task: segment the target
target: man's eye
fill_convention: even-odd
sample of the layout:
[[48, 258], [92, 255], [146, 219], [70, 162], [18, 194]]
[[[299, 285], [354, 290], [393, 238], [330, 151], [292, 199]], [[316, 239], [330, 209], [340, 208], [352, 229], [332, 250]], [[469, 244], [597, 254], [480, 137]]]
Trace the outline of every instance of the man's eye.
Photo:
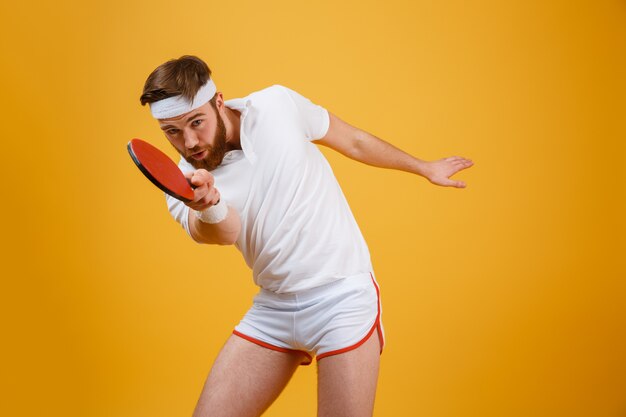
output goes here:
[[198, 126], [202, 123], [202, 119], [196, 119], [198, 120], [194, 120], [192, 123], [193, 126]]
[[173, 135], [177, 133], [178, 131], [178, 129], [170, 129], [166, 132], [168, 132], [168, 134]]

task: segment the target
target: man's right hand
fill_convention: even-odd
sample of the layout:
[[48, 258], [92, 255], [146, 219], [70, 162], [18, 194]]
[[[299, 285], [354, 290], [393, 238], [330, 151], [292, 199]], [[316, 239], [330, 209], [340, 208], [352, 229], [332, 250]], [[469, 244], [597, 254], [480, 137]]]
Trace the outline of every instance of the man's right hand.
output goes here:
[[193, 201], [184, 203], [189, 207], [197, 211], [202, 211], [218, 203], [220, 199], [220, 193], [214, 186], [214, 177], [210, 172], [204, 169], [198, 169], [198, 170], [184, 174], [194, 189], [194, 197]]
[[[210, 244], [229, 245], [235, 243], [238, 238], [241, 228], [241, 222], [237, 212], [233, 207], [228, 207], [228, 216], [223, 221], [214, 224], [201, 222], [194, 212], [189, 211], [189, 227], [191, 236], [196, 242]], [[193, 172], [186, 173], [185, 176], [194, 188], [194, 197], [193, 201], [185, 203], [187, 206], [196, 211], [202, 211], [218, 203], [220, 199], [220, 193], [214, 186], [214, 177], [210, 172], [204, 169], [200, 169]]]

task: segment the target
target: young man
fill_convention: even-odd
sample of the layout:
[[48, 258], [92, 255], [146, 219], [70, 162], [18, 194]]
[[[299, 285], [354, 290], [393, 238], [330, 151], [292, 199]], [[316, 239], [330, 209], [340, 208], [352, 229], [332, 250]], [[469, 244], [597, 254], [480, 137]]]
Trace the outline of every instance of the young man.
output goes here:
[[[470, 160], [456, 156], [430, 162], [419, 160], [366, 132], [354, 127], [287, 87], [274, 85], [241, 98], [225, 101], [213, 82], [209, 67], [196, 56], [185, 56], [165, 63], [154, 70], [146, 81], [140, 101], [142, 105], [150, 104], [150, 110], [168, 139], [181, 155], [180, 167], [195, 187], [193, 201], [187, 204], [166, 195], [169, 211], [196, 242], [223, 245], [234, 244], [242, 253], [260, 290], [252, 306], [224, 345], [209, 374], [193, 416], [257, 416], [263, 413], [277, 397], [300, 364], [309, 364], [316, 355], [318, 362], [318, 416], [372, 416], [380, 357], [384, 342], [380, 300], [367, 246], [328, 163], [315, 144], [325, 145], [351, 158], [370, 165], [401, 170], [420, 175], [437, 185], [464, 188], [464, 182], [448, 179], [451, 175], [472, 165]], [[378, 200], [375, 205], [392, 203]]]

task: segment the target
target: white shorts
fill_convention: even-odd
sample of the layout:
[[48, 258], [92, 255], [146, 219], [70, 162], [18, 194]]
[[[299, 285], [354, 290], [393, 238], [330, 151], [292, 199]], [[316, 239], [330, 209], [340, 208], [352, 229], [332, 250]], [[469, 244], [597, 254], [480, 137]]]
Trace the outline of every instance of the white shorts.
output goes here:
[[295, 351], [304, 353], [306, 357], [301, 365], [309, 365], [315, 355], [319, 360], [325, 357], [346, 352], [358, 347], [366, 341], [376, 329], [379, 335], [381, 354], [384, 343], [384, 331], [381, 318], [382, 312], [378, 285], [372, 273], [366, 273], [348, 277], [311, 289], [295, 293], [279, 294], [263, 289], [254, 298], [253, 305], [232, 333], [263, 347], [283, 352]]

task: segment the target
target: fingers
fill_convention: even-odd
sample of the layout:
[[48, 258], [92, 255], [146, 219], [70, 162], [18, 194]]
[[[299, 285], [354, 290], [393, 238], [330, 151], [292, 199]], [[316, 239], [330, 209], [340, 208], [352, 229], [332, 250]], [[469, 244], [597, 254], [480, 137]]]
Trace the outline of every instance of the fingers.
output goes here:
[[459, 170], [468, 168], [472, 166], [473, 164], [474, 163], [470, 160], [464, 159], [460, 160], [456, 160], [451, 162], [452, 165]]
[[445, 158], [430, 163], [431, 169], [426, 176], [433, 184], [450, 187], [461, 188], [465, 188], [466, 184], [464, 181], [452, 180], [449, 177], [464, 169], [470, 168], [474, 164], [472, 160], [458, 156], [453, 156]]
[[189, 207], [195, 210], [200, 211], [204, 210], [218, 203], [220, 199], [220, 194], [218, 190], [214, 187], [209, 188], [205, 185], [194, 189], [195, 196], [193, 201], [186, 203]]
[[438, 185], [450, 187], [460, 188], [464, 188], [466, 187], [466, 183], [464, 181], [460, 181], [454, 180], [446, 179], [439, 182]]
[[205, 184], [209, 186], [209, 187], [214, 185], [214, 178], [211, 173], [204, 169], [200, 169], [193, 172], [190, 180], [191, 184], [197, 187], [201, 186]]
[[450, 156], [452, 157], [444, 158], [443, 160], [448, 162], [459, 163], [468, 163], [473, 164], [472, 160], [470, 159], [458, 156]]
[[445, 161], [451, 162], [460, 160], [465, 159], [459, 156], [451, 156], [443, 159]]
[[[473, 166], [473, 162], [472, 160], [456, 156], [452, 156], [454, 157], [445, 158], [444, 161], [447, 161], [450, 166], [452, 167], [453, 171], [448, 174], [447, 176], [453, 175], [458, 172], [469, 167]], [[465, 188], [465, 183], [456, 181], [454, 184], [447, 184], [450, 186], [454, 186], [460, 188]]]
[[185, 176], [195, 188], [194, 189], [194, 197], [193, 201], [186, 203], [191, 209], [201, 211], [213, 205], [217, 204], [220, 198], [220, 193], [214, 186], [214, 178], [212, 174], [206, 170], [200, 169], [193, 172], [186, 173]]

